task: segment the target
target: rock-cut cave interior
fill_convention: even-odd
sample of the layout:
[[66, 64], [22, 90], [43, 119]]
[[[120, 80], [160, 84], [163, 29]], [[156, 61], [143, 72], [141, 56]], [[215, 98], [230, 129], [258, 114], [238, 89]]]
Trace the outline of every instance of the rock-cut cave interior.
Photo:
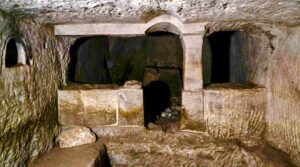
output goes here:
[[300, 167], [300, 0], [281, 1], [275, 0], [205, 0], [84, 0], [80, 1], [64, 0], [46, 0], [42, 1], [24, 0], [0, 0], [0, 167], [82, 167], [139, 166], [168, 167], [187, 166], [233, 167], [242, 166], [257, 167]]

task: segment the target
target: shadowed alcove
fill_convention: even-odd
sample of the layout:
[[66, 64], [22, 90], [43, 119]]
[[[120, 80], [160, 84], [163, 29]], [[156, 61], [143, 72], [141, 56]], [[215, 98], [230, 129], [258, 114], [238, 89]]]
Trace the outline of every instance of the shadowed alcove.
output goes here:
[[5, 67], [9, 68], [17, 66], [26, 65], [26, 63], [29, 64], [30, 59], [27, 59], [27, 57], [24, 44], [19, 38], [12, 37], [7, 39], [5, 54]]
[[179, 36], [168, 32], [160, 31], [151, 32], [149, 31], [146, 36], [130, 37], [118, 37], [104, 36], [86, 37], [78, 38], [70, 48], [70, 60], [68, 74], [68, 82], [82, 84], [110, 84], [122, 86], [126, 81], [133, 80], [141, 82], [144, 90], [144, 101], [145, 125], [156, 120], [155, 118], [160, 117], [160, 114], [168, 108], [175, 107], [180, 108], [181, 102], [182, 76], [182, 66], [183, 52]]
[[[262, 80], [264, 80], [265, 71], [256, 69], [256, 66], [262, 65], [265, 66], [265, 59], [264, 52], [269, 51], [261, 44], [260, 46], [261, 41], [254, 36], [242, 31], [220, 31], [212, 33], [208, 36], [204, 37], [203, 42], [203, 54], [202, 58], [203, 64], [203, 81], [205, 86], [215, 83], [232, 83], [247, 84], [251, 83], [263, 85]], [[254, 63], [259, 60], [261, 60], [261, 63]], [[265, 69], [266, 67], [262, 68]]]

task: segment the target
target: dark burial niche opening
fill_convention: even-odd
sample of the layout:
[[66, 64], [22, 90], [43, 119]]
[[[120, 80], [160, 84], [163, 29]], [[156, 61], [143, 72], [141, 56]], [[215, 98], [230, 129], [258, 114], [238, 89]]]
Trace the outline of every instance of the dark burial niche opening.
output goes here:
[[152, 81], [146, 86], [144, 86], [144, 104], [145, 120], [144, 122], [146, 127], [151, 122], [156, 122], [162, 112], [167, 108], [170, 107], [171, 103], [170, 99], [171, 97], [171, 91], [167, 83], [164, 82], [160, 80], [156, 80], [158, 81]]
[[[207, 42], [206, 44], [210, 45], [210, 50], [211, 52], [210, 57], [203, 57], [211, 59], [209, 63], [210, 63], [211, 67], [207, 70], [210, 70], [210, 76], [205, 76], [203, 77], [209, 77], [210, 83], [229, 83], [230, 81], [230, 56], [231, 38], [235, 31], [223, 31], [219, 32], [216, 32], [208, 36]], [[207, 63], [207, 59], [202, 61]], [[207, 73], [204, 73], [204, 75], [207, 75]]]
[[8, 42], [6, 47], [5, 62], [5, 67], [9, 68], [17, 65], [18, 63], [18, 52], [16, 44], [16, 39], [14, 38], [10, 38]]
[[[151, 105], [145, 105], [145, 111], [156, 116], [160, 113], [171, 107], [175, 108], [181, 105], [182, 74], [183, 52], [181, 41], [179, 36], [165, 32], [155, 32], [145, 35], [147, 36], [127, 37], [115, 37], [107, 36], [85, 37], [77, 39], [70, 49], [70, 61], [68, 73], [68, 82], [95, 84], [113, 84], [122, 86], [127, 80], [136, 80], [142, 82], [143, 89], [152, 89], [147, 87], [153, 82], [155, 82], [166, 84], [159, 89], [167, 88], [165, 91], [170, 91], [170, 95], [167, 96], [170, 103], [163, 103], [166, 105], [159, 105], [157, 109], [155, 108], [160, 101], [160, 93], [156, 94], [157, 98], [147, 97], [148, 93], [146, 91], [145, 102], [147, 104], [153, 104], [153, 106], [149, 108], [147, 107]], [[156, 101], [156, 103], [152, 102], [151, 99]], [[148, 121], [152, 122], [152, 118]], [[163, 90], [159, 92], [164, 92]]]
[[259, 44], [260, 41], [255, 41], [251, 35], [246, 32], [240, 31], [222, 31], [213, 33], [207, 37], [203, 38], [202, 58], [203, 70], [203, 82], [205, 88], [219, 87], [244, 88], [248, 88], [257, 86], [256, 82], [252, 76], [259, 74], [255, 68], [251, 66], [256, 60], [258, 56], [261, 56], [259, 50], [255, 48], [262, 45]]
[[144, 92], [144, 119], [145, 127], [149, 129], [149, 123], [153, 123], [161, 126], [164, 131], [170, 130], [173, 131], [173, 128], [178, 128], [179, 124], [180, 116], [181, 99], [182, 79], [182, 75], [183, 53], [182, 44], [179, 36], [165, 31], [157, 31], [153, 32], [147, 33], [147, 37], [154, 42], [147, 48], [150, 50], [154, 50], [154, 54], [148, 56], [147, 65], [144, 74], [143, 86]]
[[85, 37], [77, 39], [70, 49], [70, 55], [71, 57], [69, 67], [68, 76], [68, 80], [71, 82], [81, 83], [96, 84], [100, 84], [111, 83], [111, 79], [110, 79], [107, 67], [107, 63], [105, 57], [109, 53], [108, 46], [108, 38], [103, 36], [98, 37]]

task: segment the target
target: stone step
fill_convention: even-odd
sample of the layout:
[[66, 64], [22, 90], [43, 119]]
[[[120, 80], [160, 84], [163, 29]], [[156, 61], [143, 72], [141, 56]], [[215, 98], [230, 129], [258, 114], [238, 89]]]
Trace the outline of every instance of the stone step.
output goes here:
[[106, 147], [104, 143], [100, 141], [97, 141], [97, 142], [74, 147], [66, 148], [59, 148], [57, 147], [51, 150], [45, 154], [39, 159], [28, 166], [30, 167], [106, 167], [110, 166], [109, 157], [108, 159], [107, 151]]

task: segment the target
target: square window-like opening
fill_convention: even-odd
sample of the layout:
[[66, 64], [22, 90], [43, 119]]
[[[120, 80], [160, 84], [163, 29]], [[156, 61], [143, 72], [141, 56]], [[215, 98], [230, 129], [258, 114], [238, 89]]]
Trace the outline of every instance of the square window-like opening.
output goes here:
[[[204, 87], [205, 87], [211, 84], [220, 83], [243, 84], [256, 83], [257, 79], [253, 76], [263, 77], [263, 72], [257, 72], [256, 67], [255, 61], [262, 59], [262, 61], [264, 56], [261, 52], [265, 49], [256, 47], [261, 47], [261, 41], [255, 37], [245, 32], [237, 31], [221, 31], [219, 32], [214, 32], [208, 36], [204, 37], [203, 42], [202, 58], [203, 70], [203, 77]], [[264, 63], [260, 63], [260, 65]]]

